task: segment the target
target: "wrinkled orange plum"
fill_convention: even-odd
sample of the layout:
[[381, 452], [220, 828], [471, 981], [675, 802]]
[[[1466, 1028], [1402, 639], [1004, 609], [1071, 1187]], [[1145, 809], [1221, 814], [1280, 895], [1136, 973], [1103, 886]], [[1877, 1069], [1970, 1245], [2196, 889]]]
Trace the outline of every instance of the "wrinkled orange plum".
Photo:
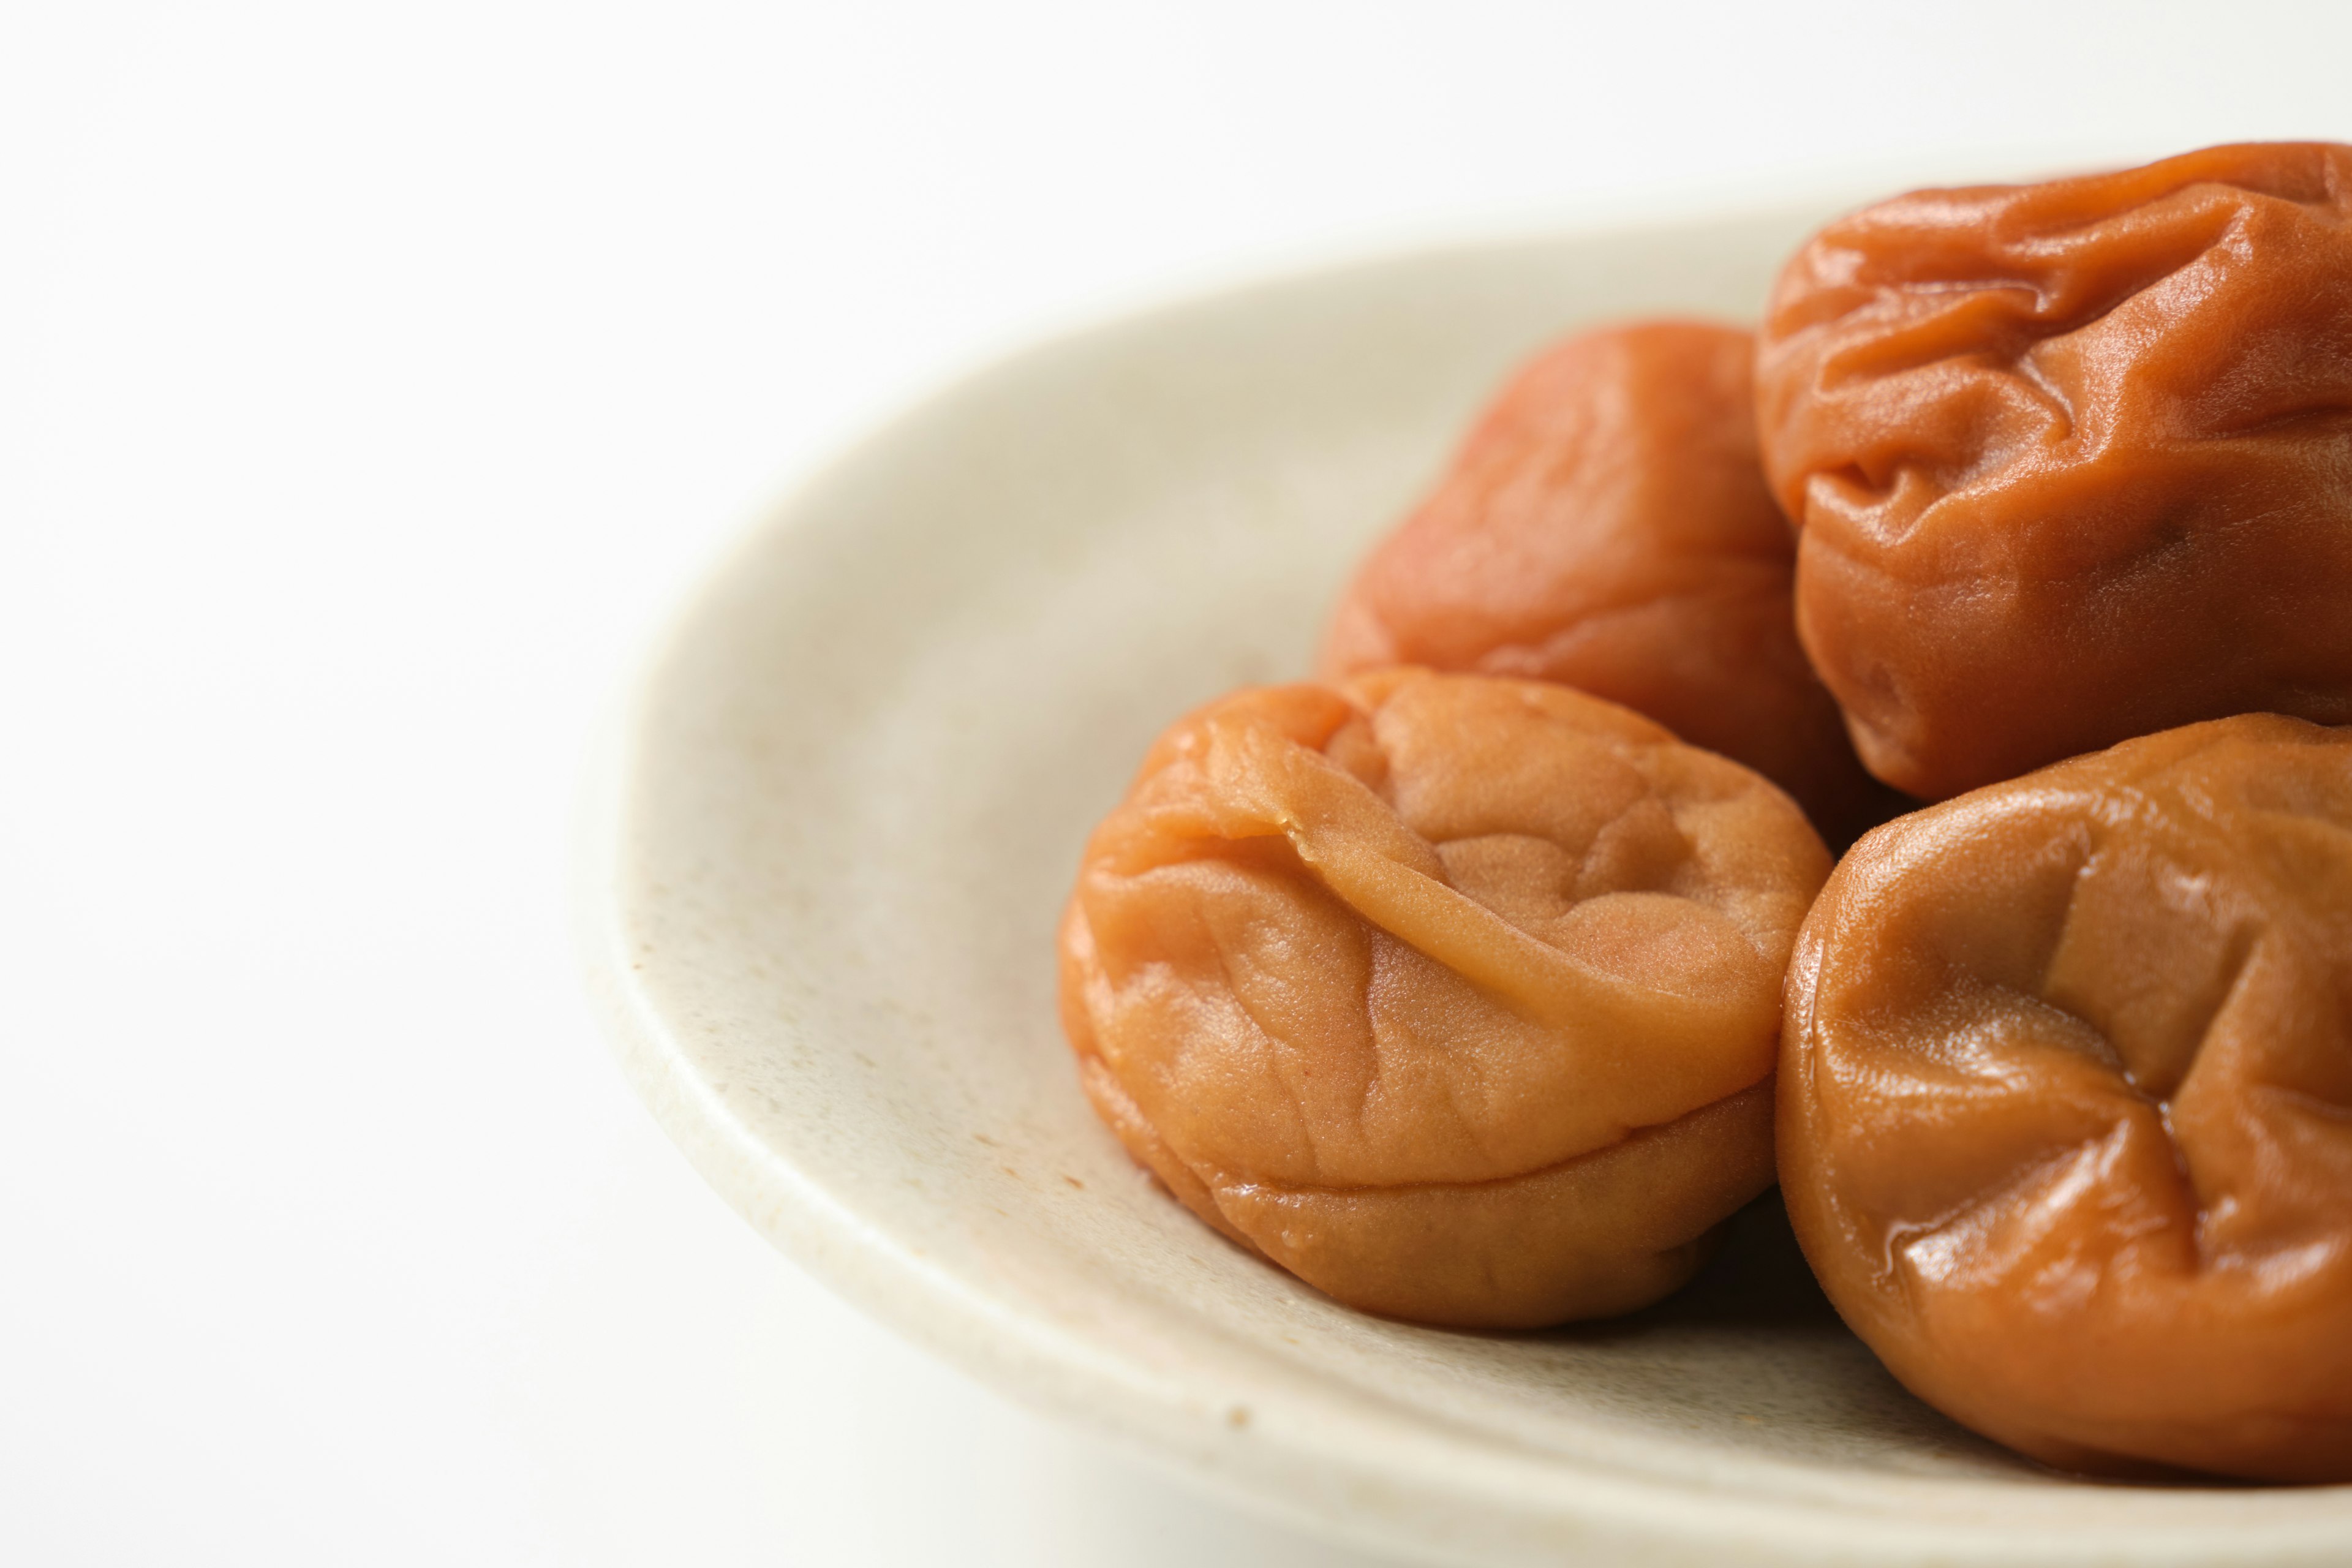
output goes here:
[[2352, 731], [2255, 714], [2163, 731], [1970, 794], [1876, 829], [1849, 852], [1805, 924], [1790, 975], [1778, 1121], [1782, 1194], [1806, 1256], [1841, 1314], [1911, 1390], [1971, 1428], [2060, 1468], [2126, 1474], [2185, 1469], [2272, 1481], [2352, 1482]]
[[1796, 540], [1764, 479], [1754, 420], [1751, 333], [1709, 322], [1662, 319], [1586, 332], [1555, 345], [1522, 368], [1484, 413], [1433, 494], [1366, 558], [1337, 608], [1326, 639], [1320, 668], [1337, 678], [1395, 663], [1559, 681], [1636, 710], [1688, 741], [1748, 764], [1787, 789], [1839, 846], [1899, 807], [1856, 760], [1836, 703], [1809, 667], [1796, 637], [1792, 593]]
[[1759, 338], [1757, 403], [1765, 463], [1784, 509], [1801, 526], [1796, 592], [1801, 634], [1815, 667], [1844, 708], [1863, 759], [1878, 777], [1913, 795], [1937, 799], [2136, 735], [2228, 714], [2273, 710], [2330, 724], [2352, 720], [2352, 146], [2300, 142], [2217, 147], [2126, 171], [2033, 184], [1919, 191], [1838, 220], [1804, 247], [1780, 278]]
[[1698, 1267], [1720, 1222], [1772, 1182], [1771, 1091], [1783, 974], [1795, 932], [1830, 864], [1825, 848], [1791, 801], [1757, 775], [1617, 706], [1548, 683], [1392, 669], [1343, 683], [1243, 689], [1181, 720], [1153, 745], [1129, 795], [1091, 836], [1061, 933], [1061, 1007], [1087, 1094], [1134, 1157], [1208, 1224], [1349, 1305], [1402, 1318], [1465, 1327], [1523, 1328], [1633, 1310], [1673, 1289]]

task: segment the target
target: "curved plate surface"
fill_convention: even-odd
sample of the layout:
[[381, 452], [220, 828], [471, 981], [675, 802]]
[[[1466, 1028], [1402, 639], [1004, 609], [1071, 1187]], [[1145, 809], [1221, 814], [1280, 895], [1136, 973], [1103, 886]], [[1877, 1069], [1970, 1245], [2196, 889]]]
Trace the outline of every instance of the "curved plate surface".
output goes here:
[[2146, 1489], [2067, 1481], [1976, 1440], [1906, 1396], [1826, 1310], [1768, 1201], [1694, 1290], [1633, 1319], [1546, 1334], [1479, 1337], [1356, 1315], [1221, 1241], [1134, 1170], [1082, 1100], [1055, 1016], [1053, 929], [1085, 836], [1165, 722], [1232, 685], [1298, 676], [1345, 571], [1433, 475], [1469, 415], [1508, 366], [1556, 333], [1604, 318], [1668, 310], [1752, 318], [1776, 266], [1822, 213], [1807, 211], [1693, 226], [1460, 247], [1297, 276], [1161, 309], [1047, 342], [966, 380], [875, 433], [804, 486], [691, 605], [647, 675], [602, 784], [583, 907], [597, 989], [630, 1072], [673, 1137], [749, 1220], [864, 1306], [1003, 1386], [1114, 1434], [1206, 1482], [1354, 1538], [1475, 1563], [2339, 1563], [2352, 1547], [2352, 1489]]

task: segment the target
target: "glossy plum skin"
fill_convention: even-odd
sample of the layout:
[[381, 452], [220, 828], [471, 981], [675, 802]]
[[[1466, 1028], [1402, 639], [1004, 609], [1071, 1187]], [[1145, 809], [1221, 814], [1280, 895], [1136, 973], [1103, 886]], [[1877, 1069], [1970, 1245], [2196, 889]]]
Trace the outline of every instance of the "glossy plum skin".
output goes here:
[[2139, 734], [2231, 713], [2273, 710], [2331, 724], [2352, 721], [2352, 148], [2318, 142], [2217, 147], [2126, 171], [2028, 185], [1919, 191], [1832, 223], [1799, 253], [1780, 279], [1759, 336], [1756, 398], [1764, 463], [1781, 506], [1801, 528], [1795, 597], [1804, 648], [1844, 710], [1863, 759], [1878, 777], [1921, 798], [1938, 799]]
[[1796, 541], [1764, 480], [1755, 430], [1751, 333], [1713, 322], [1658, 319], [1587, 331], [1559, 342], [1525, 364], [1483, 413], [1432, 495], [1366, 558], [1336, 609], [1322, 652], [1322, 672], [1337, 678], [1393, 664], [1556, 680], [1635, 710], [1688, 741], [1755, 768], [1792, 794], [1834, 846], [1891, 815], [1900, 803], [1861, 768], [1835, 701], [1811, 671], [1796, 639], [1792, 595]]
[[2267, 1481], [2352, 1482], [2352, 731], [2247, 714], [2144, 737], [1919, 811], [1867, 835], [1842, 862], [1807, 921], [1790, 971], [1777, 1119], [1781, 1189], [1804, 1253], [1842, 1315], [1913, 1392], [1974, 1429], [2059, 1468], [2126, 1475], [2191, 1470]]
[[1135, 1158], [1216, 1229], [1350, 1306], [1462, 1328], [1525, 1328], [1629, 1310], [1670, 1291], [1699, 1266], [1721, 1221], [1772, 1181], [1770, 1078], [1779, 1036], [1781, 978], [1799, 922], [1830, 867], [1826, 850], [1793, 804], [1761, 778], [1620, 708], [1549, 683], [1391, 669], [1349, 682], [1243, 689], [1177, 722], [1151, 750], [1128, 796], [1091, 837], [1060, 936], [1063, 1020], [1090, 1099]]

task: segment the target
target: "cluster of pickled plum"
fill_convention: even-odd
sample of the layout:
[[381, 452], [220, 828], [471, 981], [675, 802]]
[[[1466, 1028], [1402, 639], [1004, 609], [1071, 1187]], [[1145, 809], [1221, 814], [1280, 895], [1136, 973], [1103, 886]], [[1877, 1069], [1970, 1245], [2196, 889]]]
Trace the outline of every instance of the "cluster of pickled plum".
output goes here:
[[2116, 174], [1906, 195], [1830, 225], [1788, 265], [1758, 331], [1689, 321], [1622, 324], [1555, 345], [1503, 388], [1426, 502], [1363, 562], [1329, 625], [1318, 680], [1233, 693], [1171, 727], [1088, 846], [1061, 935], [1063, 1014], [1088, 1097], [1134, 1156], [1208, 1225], [1350, 1306], [1459, 1328], [1528, 1328], [1639, 1308], [1687, 1280], [1729, 1215], [1778, 1180], [1805, 1255], [1838, 1310], [1904, 1384], [1966, 1425], [2056, 1466], [2120, 1474], [2193, 1470], [2272, 1480], [2352, 1481], [2352, 147], [2272, 144], [2213, 149]]

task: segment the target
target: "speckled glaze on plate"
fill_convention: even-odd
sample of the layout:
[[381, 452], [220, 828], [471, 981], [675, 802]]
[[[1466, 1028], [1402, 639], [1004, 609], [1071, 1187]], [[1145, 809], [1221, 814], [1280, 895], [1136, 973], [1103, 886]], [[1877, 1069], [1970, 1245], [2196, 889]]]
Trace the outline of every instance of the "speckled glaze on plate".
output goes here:
[[1233, 685], [1302, 675], [1328, 605], [1358, 552], [1413, 498], [1502, 372], [1552, 334], [1607, 318], [1663, 310], [1752, 317], [1775, 268], [1823, 208], [1702, 224], [1504, 241], [1369, 260], [1217, 293], [1058, 338], [972, 375], [875, 432], [807, 482], [710, 582], [660, 648], [614, 740], [590, 816], [582, 910], [595, 987], [628, 1071], [670, 1134], [747, 1219], [858, 1303], [982, 1376], [1219, 1489], [1339, 1535], [1453, 1563], [2330, 1564], [2352, 1560], [2352, 1489], [2147, 1488], [2080, 1483], [2035, 1468], [1959, 1430], [1905, 1394], [1826, 1309], [1767, 1199], [1692, 1290], [1634, 1318], [1543, 1334], [1480, 1337], [1359, 1316], [1225, 1243], [1150, 1185], [1086, 1107], [1055, 1016], [1053, 931], [1085, 836], [1170, 719]]

